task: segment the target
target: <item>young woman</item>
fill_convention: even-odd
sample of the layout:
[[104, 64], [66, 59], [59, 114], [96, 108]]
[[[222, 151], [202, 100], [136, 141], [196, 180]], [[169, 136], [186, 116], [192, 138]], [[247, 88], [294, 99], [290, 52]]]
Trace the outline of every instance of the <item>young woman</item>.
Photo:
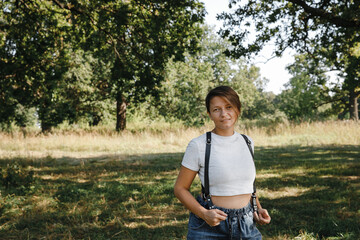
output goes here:
[[253, 210], [251, 200], [254, 189], [253, 184], [255, 177], [255, 167], [250, 150], [244, 137], [233, 130], [241, 110], [241, 105], [238, 94], [231, 88], [224, 85], [211, 90], [206, 97], [206, 106], [208, 115], [215, 125], [211, 133], [208, 175], [209, 196], [199, 196], [196, 200], [192, 195], [189, 190], [194, 178], [198, 173], [203, 186], [205, 186], [205, 156], [207, 141], [207, 136], [204, 134], [190, 141], [183, 158], [182, 165], [174, 189], [175, 196], [181, 201], [183, 205], [191, 211], [189, 219], [187, 239], [262, 239], [261, 235], [254, 222], [261, 225], [269, 223], [271, 219], [266, 209], [262, 208], [256, 196], [257, 212]]

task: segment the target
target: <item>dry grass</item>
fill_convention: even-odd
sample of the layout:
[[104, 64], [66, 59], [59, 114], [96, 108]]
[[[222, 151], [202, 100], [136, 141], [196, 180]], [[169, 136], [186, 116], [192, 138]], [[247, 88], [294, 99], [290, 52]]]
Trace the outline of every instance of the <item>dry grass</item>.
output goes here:
[[[0, 133], [0, 158], [12, 158], [16, 157], [27, 158], [39, 158], [50, 157], [59, 158], [64, 157], [79, 158], [88, 157], [111, 156], [116, 159], [120, 159], [132, 155], [184, 152], [187, 144], [191, 139], [200, 135], [207, 131], [212, 129], [212, 125], [209, 124], [201, 128], [190, 128], [180, 127], [175, 129], [170, 126], [160, 127], [162, 126], [151, 126], [146, 130], [136, 131], [133, 126], [129, 126], [129, 130], [119, 133], [113, 131], [93, 132], [84, 131], [70, 132], [57, 132], [45, 135], [28, 134], [25, 138], [21, 132], [10, 134]], [[239, 125], [236, 129], [239, 132], [247, 134], [252, 137], [256, 146], [286, 146], [290, 145], [307, 146], [336, 145], [360, 145], [360, 123], [349, 121], [333, 121], [329, 122], [304, 123], [297, 125], [282, 124], [269, 128], [255, 128], [241, 129]]]
[[311, 146], [334, 145], [360, 145], [360, 122], [350, 121], [330, 121], [326, 122], [319, 122], [295, 124], [280, 124], [275, 127], [267, 128], [255, 128], [249, 129], [245, 132], [254, 139], [257, 146], [284, 146], [288, 145]]

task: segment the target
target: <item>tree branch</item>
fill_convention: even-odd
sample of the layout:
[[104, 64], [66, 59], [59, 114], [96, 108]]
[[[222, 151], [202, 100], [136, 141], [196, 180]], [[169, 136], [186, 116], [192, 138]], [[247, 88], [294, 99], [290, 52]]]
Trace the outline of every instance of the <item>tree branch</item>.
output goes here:
[[290, 2], [302, 7], [306, 13], [308, 13], [312, 15], [313, 16], [317, 16], [328, 21], [329, 22], [337, 26], [337, 27], [352, 28], [360, 28], [360, 20], [358, 19], [347, 19], [328, 12], [322, 9], [312, 7], [306, 4], [306, 2], [302, 0], [287, 0]]

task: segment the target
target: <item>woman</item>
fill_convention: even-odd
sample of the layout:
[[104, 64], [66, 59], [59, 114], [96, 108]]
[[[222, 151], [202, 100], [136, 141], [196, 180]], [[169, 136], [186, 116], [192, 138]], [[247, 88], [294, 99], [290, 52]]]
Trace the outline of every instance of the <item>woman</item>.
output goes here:
[[238, 94], [231, 88], [224, 85], [211, 90], [206, 97], [206, 106], [208, 115], [215, 125], [210, 135], [211, 139], [209, 154], [208, 183], [210, 194], [204, 197], [199, 196], [196, 200], [192, 195], [189, 190], [194, 178], [198, 173], [203, 186], [205, 185], [205, 156], [207, 141], [207, 136], [204, 134], [190, 141], [183, 158], [182, 165], [174, 189], [175, 196], [181, 201], [183, 205], [191, 211], [188, 226], [188, 239], [261, 239], [261, 234], [255, 225], [254, 221], [261, 225], [269, 223], [271, 219], [266, 209], [262, 208], [256, 196], [257, 211], [253, 212], [253, 208], [250, 202], [254, 189], [253, 184], [255, 177], [255, 167], [250, 150], [243, 136], [233, 130], [241, 110], [241, 105]]

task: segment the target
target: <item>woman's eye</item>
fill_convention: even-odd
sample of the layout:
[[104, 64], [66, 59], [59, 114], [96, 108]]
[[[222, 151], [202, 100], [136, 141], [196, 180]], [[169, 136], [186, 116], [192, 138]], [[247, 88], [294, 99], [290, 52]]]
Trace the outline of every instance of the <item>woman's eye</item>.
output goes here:
[[227, 109], [231, 109], [233, 107], [231, 106], [227, 106]]

